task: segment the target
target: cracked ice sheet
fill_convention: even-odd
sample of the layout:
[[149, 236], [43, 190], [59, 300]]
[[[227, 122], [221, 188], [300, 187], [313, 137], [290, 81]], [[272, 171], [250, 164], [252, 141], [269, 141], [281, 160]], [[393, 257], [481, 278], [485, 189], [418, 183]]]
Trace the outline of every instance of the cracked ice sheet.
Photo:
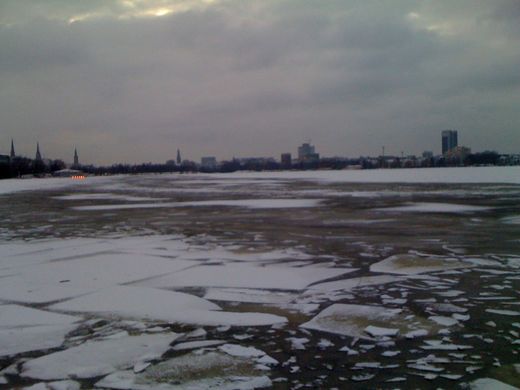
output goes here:
[[317, 284], [311, 286], [306, 290], [305, 295], [311, 295], [317, 292], [329, 292], [342, 290], [346, 291], [350, 291], [354, 289], [367, 286], [380, 285], [401, 281], [405, 280], [405, 278], [391, 275], [380, 275], [378, 276], [371, 276], [355, 278], [345, 279]]
[[169, 345], [180, 336], [174, 333], [165, 334], [134, 336], [127, 336], [113, 340], [89, 341], [84, 344], [27, 361], [23, 366], [21, 377], [45, 380], [75, 378], [89, 378], [109, 374], [118, 370], [127, 369], [138, 363], [155, 359], [161, 356], [169, 349]]
[[94, 313], [98, 315], [117, 316], [133, 319], [157, 320], [177, 323], [215, 326], [222, 325], [245, 326], [257, 326], [270, 325], [287, 322], [286, 318], [270, 314], [241, 312], [223, 312], [219, 306], [204, 299], [184, 293], [140, 287], [126, 286], [118, 286], [101, 290], [94, 293], [50, 306], [54, 310], [88, 313]]
[[[419, 319], [415, 317], [407, 319], [407, 315], [403, 314], [401, 309], [390, 309], [380, 306], [341, 304], [333, 304], [321, 312], [309, 321], [301, 325], [301, 328], [321, 331], [358, 338], [371, 339], [366, 330], [367, 326], [375, 326], [381, 328], [386, 328], [390, 327], [398, 330], [402, 334], [412, 330], [412, 323]], [[430, 325], [426, 321], [424, 323]]]
[[270, 304], [287, 304], [296, 299], [298, 295], [284, 292], [274, 292], [266, 290], [252, 289], [214, 288], [210, 288], [206, 290], [204, 298], [210, 300], [236, 302]]
[[180, 270], [196, 264], [189, 261], [167, 259], [159, 257], [127, 254], [105, 254], [86, 258], [49, 262], [21, 269], [17, 275], [2, 278], [0, 286], [0, 299], [18, 302], [43, 303], [69, 298], [92, 292], [102, 288], [113, 286], [119, 284], [132, 282]]
[[299, 295], [286, 292], [278, 292], [266, 290], [252, 289], [214, 288], [208, 288], [203, 298], [213, 301], [233, 302], [262, 304], [272, 306], [286, 310], [296, 312], [300, 312], [306, 314], [311, 314], [320, 308], [318, 304], [302, 303], [295, 303]]
[[0, 261], [0, 273], [5, 273], [16, 274], [22, 268], [36, 264], [49, 262], [55, 260], [78, 257], [91, 256], [103, 252], [114, 250], [114, 240], [101, 240], [82, 238], [77, 239], [47, 240], [40, 240], [29, 242], [0, 243], [0, 253], [2, 257]]
[[62, 344], [67, 333], [76, 328], [75, 322], [81, 320], [81, 318], [34, 309], [16, 305], [0, 305], [0, 357], [26, 352], [58, 347]]
[[249, 264], [228, 264], [209, 266], [199, 266], [134, 284], [143, 286], [161, 288], [199, 287], [244, 288], [259, 289], [302, 290], [308, 286], [319, 281], [335, 277], [355, 271], [355, 269], [341, 268], [303, 267], [297, 268], [277, 265], [263, 266]]

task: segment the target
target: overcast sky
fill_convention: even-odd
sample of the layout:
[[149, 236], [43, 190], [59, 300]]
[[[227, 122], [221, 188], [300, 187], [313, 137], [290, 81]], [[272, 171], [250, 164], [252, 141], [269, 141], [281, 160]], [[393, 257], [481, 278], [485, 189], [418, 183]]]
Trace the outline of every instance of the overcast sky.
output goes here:
[[0, 153], [8, 153], [12, 137], [18, 153], [32, 157], [38, 140], [44, 157], [71, 160], [76, 145], [82, 163], [109, 164], [117, 162], [162, 162], [175, 157], [179, 147], [183, 158], [198, 160], [202, 156], [216, 156], [219, 160], [247, 156], [275, 156], [285, 151], [295, 154], [298, 145], [309, 139], [322, 156], [342, 156], [379, 155], [384, 144], [387, 154], [419, 154], [428, 149], [440, 154], [442, 129], [458, 129], [459, 143], [478, 151], [489, 149], [507, 153], [520, 152], [520, 0], [372, 0], [305, 1], [294, 0], [0, 0]]

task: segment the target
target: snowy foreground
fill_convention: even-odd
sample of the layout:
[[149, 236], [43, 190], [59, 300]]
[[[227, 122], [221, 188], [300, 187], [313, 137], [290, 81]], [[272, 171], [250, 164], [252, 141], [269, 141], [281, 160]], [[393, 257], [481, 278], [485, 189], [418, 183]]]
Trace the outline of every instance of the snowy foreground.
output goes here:
[[230, 175], [155, 175], [90, 178], [80, 183], [59, 179], [0, 182], [0, 388], [61, 389], [210, 389], [311, 388], [436, 388], [513, 389], [520, 384], [520, 169], [513, 168], [430, 169], [426, 170], [253, 173]]

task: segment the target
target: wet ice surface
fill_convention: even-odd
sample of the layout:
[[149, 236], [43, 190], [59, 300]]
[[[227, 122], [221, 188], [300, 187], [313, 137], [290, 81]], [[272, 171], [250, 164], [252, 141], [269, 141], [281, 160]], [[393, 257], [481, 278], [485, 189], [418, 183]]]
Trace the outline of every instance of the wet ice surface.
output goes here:
[[520, 169], [469, 169], [399, 171], [250, 173], [230, 175], [150, 175], [127, 177], [91, 178], [79, 183], [64, 180], [0, 181], [0, 306], [0, 388], [68, 389], [87, 388], [139, 389], [356, 388], [499, 388], [519, 387], [520, 313]]

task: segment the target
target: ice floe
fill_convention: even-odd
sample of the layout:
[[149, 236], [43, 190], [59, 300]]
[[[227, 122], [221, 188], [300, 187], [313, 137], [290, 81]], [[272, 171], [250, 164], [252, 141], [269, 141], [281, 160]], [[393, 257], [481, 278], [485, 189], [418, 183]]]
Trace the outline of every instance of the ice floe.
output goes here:
[[0, 305], [0, 357], [12, 355], [24, 352], [48, 349], [58, 347], [62, 344], [66, 335], [78, 326], [76, 323], [80, 318], [16, 305]]
[[520, 316], [520, 311], [507, 310], [493, 309], [486, 309], [486, 312], [490, 313], [495, 314], [506, 316]]
[[171, 344], [180, 335], [173, 333], [166, 334], [129, 336], [115, 340], [88, 341], [78, 346], [30, 360], [23, 364], [22, 377], [45, 380], [75, 378], [90, 378], [108, 374], [123, 369], [133, 367], [137, 362], [149, 361], [161, 356], [169, 349]]
[[391, 256], [381, 261], [370, 266], [370, 271], [375, 272], [409, 275], [413, 275], [428, 272], [440, 271], [450, 269], [462, 268], [470, 266], [470, 264], [466, 264], [455, 259], [448, 259], [436, 257], [435, 258], [427, 257], [423, 257], [407, 254], [400, 254]]
[[356, 288], [377, 285], [382, 285], [404, 280], [402, 277], [387, 275], [379, 275], [377, 276], [367, 276], [356, 278], [343, 279], [335, 281], [315, 284], [310, 286], [307, 291], [309, 295], [317, 292], [326, 292], [342, 290], [346, 291], [350, 291]]
[[507, 384], [492, 378], [481, 378], [471, 382], [469, 385], [471, 390], [519, 390], [515, 387]]
[[223, 352], [213, 351], [196, 352], [173, 358], [146, 368], [143, 372], [137, 374], [131, 371], [117, 371], [96, 383], [96, 387], [115, 389], [150, 390], [154, 389], [171, 390], [206, 389], [241, 390], [250, 390], [272, 386], [271, 380], [262, 371], [255, 368], [256, 358], [233, 356]]
[[401, 309], [390, 309], [380, 306], [357, 305], [345, 304], [333, 304], [321, 312], [309, 321], [301, 325], [302, 328], [321, 331], [359, 338], [370, 339], [374, 336], [381, 336], [381, 332], [388, 336], [392, 335], [395, 336], [399, 333], [406, 333], [412, 330], [412, 319], [407, 320]]

